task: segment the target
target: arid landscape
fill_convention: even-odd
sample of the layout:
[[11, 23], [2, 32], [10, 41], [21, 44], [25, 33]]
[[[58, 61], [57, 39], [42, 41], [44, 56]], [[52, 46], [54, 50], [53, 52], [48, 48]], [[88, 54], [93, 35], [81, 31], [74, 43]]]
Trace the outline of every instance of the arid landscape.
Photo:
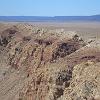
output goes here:
[[0, 25], [0, 100], [100, 100], [100, 23], [98, 22], [67, 22], [63, 23], [51, 22], [36, 22], [30, 23], [8, 22], [1, 22]]

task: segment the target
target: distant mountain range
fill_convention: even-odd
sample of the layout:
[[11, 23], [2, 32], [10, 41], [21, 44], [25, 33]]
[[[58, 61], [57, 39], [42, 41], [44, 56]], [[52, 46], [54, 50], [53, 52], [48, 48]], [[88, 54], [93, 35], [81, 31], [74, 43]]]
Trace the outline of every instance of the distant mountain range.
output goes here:
[[100, 15], [95, 15], [91, 16], [61, 16], [47, 17], [43, 16], [45, 17], [41, 16], [0, 16], [0, 21], [6, 21], [11, 22], [9, 21], [16, 22], [52, 22], [50, 21], [57, 22], [61, 22], [76, 21], [99, 21], [100, 23]]

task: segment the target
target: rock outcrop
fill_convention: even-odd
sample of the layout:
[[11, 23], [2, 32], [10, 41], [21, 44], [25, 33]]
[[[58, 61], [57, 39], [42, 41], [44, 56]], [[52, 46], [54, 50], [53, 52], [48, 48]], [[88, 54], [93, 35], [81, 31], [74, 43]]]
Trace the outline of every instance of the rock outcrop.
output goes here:
[[[99, 100], [100, 96], [100, 79], [99, 75], [100, 73], [99, 69], [100, 55], [100, 43], [96, 41], [94, 43], [94, 41], [90, 43], [86, 43], [78, 36], [76, 32], [70, 32], [72, 31], [65, 32], [59, 31], [34, 28], [34, 27], [30, 25], [26, 26], [25, 25], [17, 24], [3, 31], [0, 35], [0, 48], [3, 48], [2, 52], [4, 52], [6, 56], [6, 62], [7, 66], [10, 66], [6, 72], [4, 74], [4, 79], [0, 81], [0, 85], [2, 86], [0, 89], [0, 96], [2, 100]], [[7, 86], [10, 86], [7, 90], [6, 85], [3, 84], [7, 82], [8, 82]], [[24, 34], [25, 30], [30, 33]]]

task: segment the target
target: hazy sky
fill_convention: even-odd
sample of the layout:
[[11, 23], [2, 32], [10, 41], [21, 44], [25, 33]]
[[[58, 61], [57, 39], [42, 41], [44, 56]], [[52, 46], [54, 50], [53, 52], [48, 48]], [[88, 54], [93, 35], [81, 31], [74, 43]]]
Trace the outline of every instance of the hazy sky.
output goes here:
[[37, 16], [63, 16], [80, 15], [91, 15], [100, 14], [100, 0], [0, 0], [0, 16], [6, 15], [9, 16], [13, 15], [14, 17], [14, 15], [21, 16], [26, 16], [24, 15], [30, 16], [28, 15]]

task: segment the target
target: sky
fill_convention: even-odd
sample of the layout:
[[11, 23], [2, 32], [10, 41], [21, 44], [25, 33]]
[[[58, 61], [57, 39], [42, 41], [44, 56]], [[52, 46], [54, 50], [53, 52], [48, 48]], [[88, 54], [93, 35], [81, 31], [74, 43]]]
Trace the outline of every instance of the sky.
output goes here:
[[100, 14], [100, 0], [0, 0], [0, 16], [84, 16]]

